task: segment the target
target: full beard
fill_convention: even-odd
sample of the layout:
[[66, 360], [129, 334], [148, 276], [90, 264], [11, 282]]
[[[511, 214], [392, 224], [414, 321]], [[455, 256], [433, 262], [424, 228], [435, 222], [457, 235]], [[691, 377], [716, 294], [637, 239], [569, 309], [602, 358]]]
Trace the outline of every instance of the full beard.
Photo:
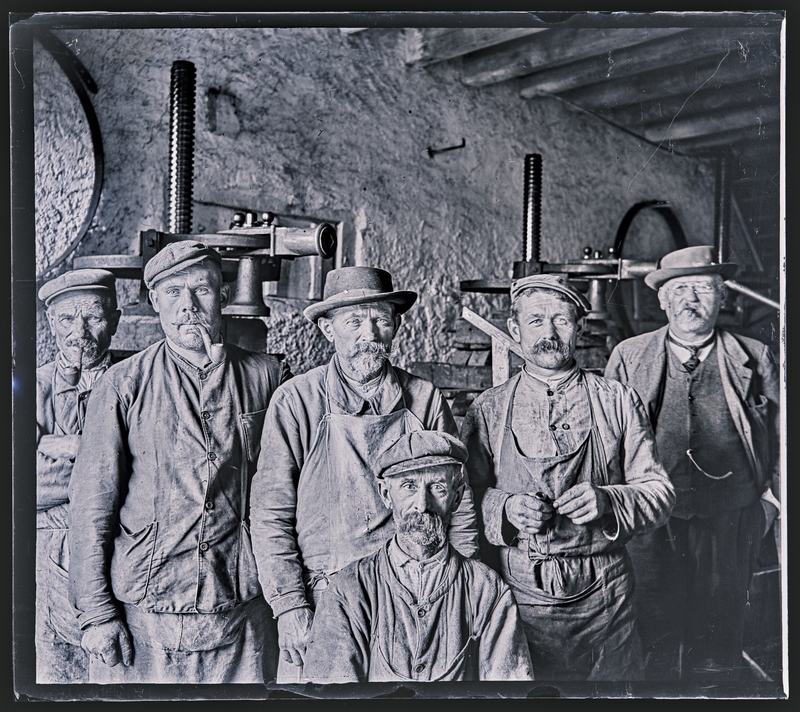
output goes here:
[[412, 512], [396, 522], [397, 534], [399, 541], [406, 544], [405, 549], [420, 547], [424, 553], [425, 558], [429, 558], [443, 547], [446, 542], [446, 523], [438, 514], [427, 512]]
[[391, 347], [379, 342], [369, 342], [355, 345], [346, 358], [350, 369], [355, 375], [359, 383], [366, 383], [379, 375], [388, 359], [391, 352]]
[[567, 364], [571, 359], [570, 346], [562, 341], [557, 335], [551, 339], [542, 339], [535, 343], [531, 349], [531, 354], [534, 361], [538, 366], [545, 368], [557, 368]]

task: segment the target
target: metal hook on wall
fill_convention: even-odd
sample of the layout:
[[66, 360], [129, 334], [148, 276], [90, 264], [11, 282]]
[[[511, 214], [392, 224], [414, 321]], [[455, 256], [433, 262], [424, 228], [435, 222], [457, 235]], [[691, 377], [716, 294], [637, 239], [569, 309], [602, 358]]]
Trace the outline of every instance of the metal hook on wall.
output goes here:
[[435, 149], [429, 146], [427, 149], [427, 152], [430, 158], [437, 154], [465, 147], [466, 143], [465, 138], [462, 138], [461, 143], [457, 145], [438, 149]]

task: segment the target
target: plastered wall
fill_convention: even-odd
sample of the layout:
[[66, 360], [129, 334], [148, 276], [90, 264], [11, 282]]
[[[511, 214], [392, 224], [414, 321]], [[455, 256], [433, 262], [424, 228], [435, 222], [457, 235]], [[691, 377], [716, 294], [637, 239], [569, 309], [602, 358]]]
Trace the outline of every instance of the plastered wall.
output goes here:
[[[713, 165], [660, 150], [554, 98], [523, 101], [513, 83], [474, 90], [459, 83], [455, 66], [447, 63], [424, 68], [404, 64], [404, 30], [376, 29], [345, 35], [336, 28], [268, 29], [58, 31], [88, 69], [100, 89], [92, 99], [102, 129], [106, 169], [104, 187], [94, 223], [75, 254], [135, 254], [140, 229], [166, 229], [170, 68], [174, 59], [190, 60], [197, 68], [194, 199], [295, 215], [332, 216], [345, 222], [344, 264], [376, 265], [392, 272], [397, 288], [418, 290], [421, 299], [406, 317], [393, 360], [400, 365], [427, 360], [446, 361], [452, 350], [452, 326], [463, 304], [484, 313], [503, 307], [502, 299], [460, 293], [460, 280], [506, 278], [514, 260], [521, 259], [524, 154], [536, 152], [543, 156], [541, 259], [554, 262], [581, 257], [583, 245], [607, 248], [625, 211], [639, 200], [670, 200], [692, 244], [712, 242], [714, 212]], [[301, 315], [303, 305], [286, 300], [274, 306], [269, 320], [268, 350], [285, 354], [296, 374], [328, 360], [331, 347]], [[37, 135], [61, 132], [70, 115], [37, 98]], [[70, 184], [46, 171], [36, 190], [43, 205], [55, 202]], [[53, 344], [41, 319], [38, 336], [40, 363], [53, 355]], [[52, 61], [38, 63], [36, 82], [51, 82], [58, 69]], [[457, 145], [464, 139], [466, 147], [430, 157], [425, 149]], [[43, 142], [36, 161], [53, 161], [52, 143]], [[122, 301], [135, 294], [135, 283], [121, 284]]]

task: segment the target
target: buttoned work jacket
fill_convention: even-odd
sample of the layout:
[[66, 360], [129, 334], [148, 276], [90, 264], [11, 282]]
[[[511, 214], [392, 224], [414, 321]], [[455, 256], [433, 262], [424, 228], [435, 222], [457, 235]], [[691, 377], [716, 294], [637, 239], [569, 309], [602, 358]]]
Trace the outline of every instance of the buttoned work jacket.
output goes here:
[[199, 370], [161, 341], [113, 367], [97, 382], [87, 412], [85, 430], [71, 479], [70, 583], [82, 628], [111, 619], [118, 614], [118, 601], [135, 605], [147, 612], [188, 613], [219, 613], [258, 596], [260, 591], [249, 535], [248, 507], [249, 487], [260, 450], [262, 428], [268, 401], [289, 370], [273, 357], [249, 352], [228, 343], [224, 362]]

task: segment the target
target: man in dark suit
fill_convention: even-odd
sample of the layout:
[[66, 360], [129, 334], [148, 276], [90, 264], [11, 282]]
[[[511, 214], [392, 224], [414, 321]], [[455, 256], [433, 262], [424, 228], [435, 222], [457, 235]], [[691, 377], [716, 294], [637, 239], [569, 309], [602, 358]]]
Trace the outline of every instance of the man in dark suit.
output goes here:
[[612, 353], [604, 374], [633, 387], [642, 398], [654, 428], [658, 453], [676, 490], [677, 502], [667, 525], [633, 539], [628, 546], [636, 576], [640, 627], [649, 661], [646, 673], [650, 679], [710, 679], [721, 681], [736, 680], [743, 664], [742, 645], [748, 590], [761, 542], [779, 513], [779, 379], [775, 359], [766, 344], [718, 329], [716, 322], [725, 293], [724, 280], [735, 274], [737, 264], [715, 263], [710, 245], [680, 249], [663, 257], [658, 268], [644, 279], [647, 285], [658, 292], [659, 301], [668, 318], [668, 326], [621, 342]]

